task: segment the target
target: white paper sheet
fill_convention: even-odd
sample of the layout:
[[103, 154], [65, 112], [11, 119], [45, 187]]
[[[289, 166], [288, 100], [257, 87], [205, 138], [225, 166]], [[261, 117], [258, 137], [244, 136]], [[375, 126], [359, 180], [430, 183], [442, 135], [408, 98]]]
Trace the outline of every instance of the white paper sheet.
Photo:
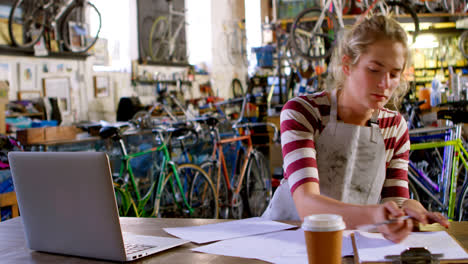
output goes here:
[[177, 237], [197, 243], [204, 243], [228, 239], [272, 232], [288, 229], [296, 226], [269, 220], [257, 217], [231, 221], [220, 223], [197, 226], [173, 228], [163, 228], [166, 232]]
[[[206, 253], [237, 257], [258, 259], [274, 263], [308, 263], [307, 254], [305, 244], [304, 231], [300, 229], [289, 231], [281, 231], [265, 234], [225, 240], [200, 247], [191, 250]], [[343, 239], [342, 256], [353, 255], [353, 249], [350, 235], [352, 231], [345, 231], [343, 234]]]
[[356, 232], [355, 235], [357, 249], [360, 262], [377, 262], [388, 261], [384, 259], [386, 255], [399, 255], [405, 250], [410, 247], [425, 247], [433, 254], [443, 253], [444, 255], [441, 259], [467, 259], [468, 255], [464, 250], [449, 234], [444, 231], [438, 232], [414, 232], [403, 241], [399, 243], [394, 243], [386, 239], [379, 233]]

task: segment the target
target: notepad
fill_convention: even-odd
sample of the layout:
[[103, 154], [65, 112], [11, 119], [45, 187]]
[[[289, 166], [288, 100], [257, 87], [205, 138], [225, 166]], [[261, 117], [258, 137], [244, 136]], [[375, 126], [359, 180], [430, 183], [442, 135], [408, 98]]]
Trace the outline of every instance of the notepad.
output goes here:
[[406, 239], [399, 243], [394, 243], [384, 238], [382, 234], [378, 233], [359, 232], [355, 232], [353, 242], [356, 250], [355, 255], [359, 260], [360, 263], [391, 262], [384, 257], [387, 255], [399, 255], [405, 250], [411, 247], [424, 247], [433, 254], [443, 254], [442, 260], [456, 260], [457, 263], [468, 263], [468, 254], [457, 242], [457, 241], [444, 231], [440, 231], [436, 232], [412, 232]]

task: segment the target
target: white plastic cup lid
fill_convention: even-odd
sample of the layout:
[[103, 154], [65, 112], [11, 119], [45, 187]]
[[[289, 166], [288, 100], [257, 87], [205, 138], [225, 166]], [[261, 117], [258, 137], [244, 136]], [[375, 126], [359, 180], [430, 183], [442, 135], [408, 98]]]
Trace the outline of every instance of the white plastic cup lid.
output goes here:
[[310, 215], [305, 217], [302, 225], [302, 229], [309, 231], [319, 231], [317, 232], [326, 231], [337, 231], [345, 229], [346, 226], [343, 220], [342, 216], [334, 214], [316, 214], [314, 215]]

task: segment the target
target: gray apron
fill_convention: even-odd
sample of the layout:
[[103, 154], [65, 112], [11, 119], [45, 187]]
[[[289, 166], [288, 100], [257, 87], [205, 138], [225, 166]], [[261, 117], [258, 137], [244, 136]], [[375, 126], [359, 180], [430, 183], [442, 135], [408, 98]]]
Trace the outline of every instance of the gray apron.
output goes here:
[[[384, 140], [377, 122], [379, 111], [375, 111], [371, 119], [371, 126], [360, 126], [341, 122], [337, 122], [337, 92], [335, 89], [331, 94], [331, 102], [330, 119], [326, 127], [315, 141], [317, 165], [320, 185], [320, 194], [346, 203], [363, 204], [378, 204], [386, 173], [386, 161]], [[273, 220], [300, 220], [290, 190], [287, 180], [283, 179], [262, 217]]]

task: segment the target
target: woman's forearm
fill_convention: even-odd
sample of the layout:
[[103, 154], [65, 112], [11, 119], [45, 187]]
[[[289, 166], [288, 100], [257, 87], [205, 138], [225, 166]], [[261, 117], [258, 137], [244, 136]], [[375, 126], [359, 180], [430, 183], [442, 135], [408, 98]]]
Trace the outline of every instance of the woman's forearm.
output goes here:
[[296, 189], [293, 194], [293, 198], [298, 212], [301, 219], [310, 214], [336, 214], [341, 215], [346, 223], [348, 229], [352, 229], [359, 225], [370, 224], [375, 223], [375, 220], [380, 210], [378, 209], [379, 205], [360, 205], [345, 203], [329, 198], [319, 194], [318, 188], [316, 188], [315, 183], [305, 183]]

